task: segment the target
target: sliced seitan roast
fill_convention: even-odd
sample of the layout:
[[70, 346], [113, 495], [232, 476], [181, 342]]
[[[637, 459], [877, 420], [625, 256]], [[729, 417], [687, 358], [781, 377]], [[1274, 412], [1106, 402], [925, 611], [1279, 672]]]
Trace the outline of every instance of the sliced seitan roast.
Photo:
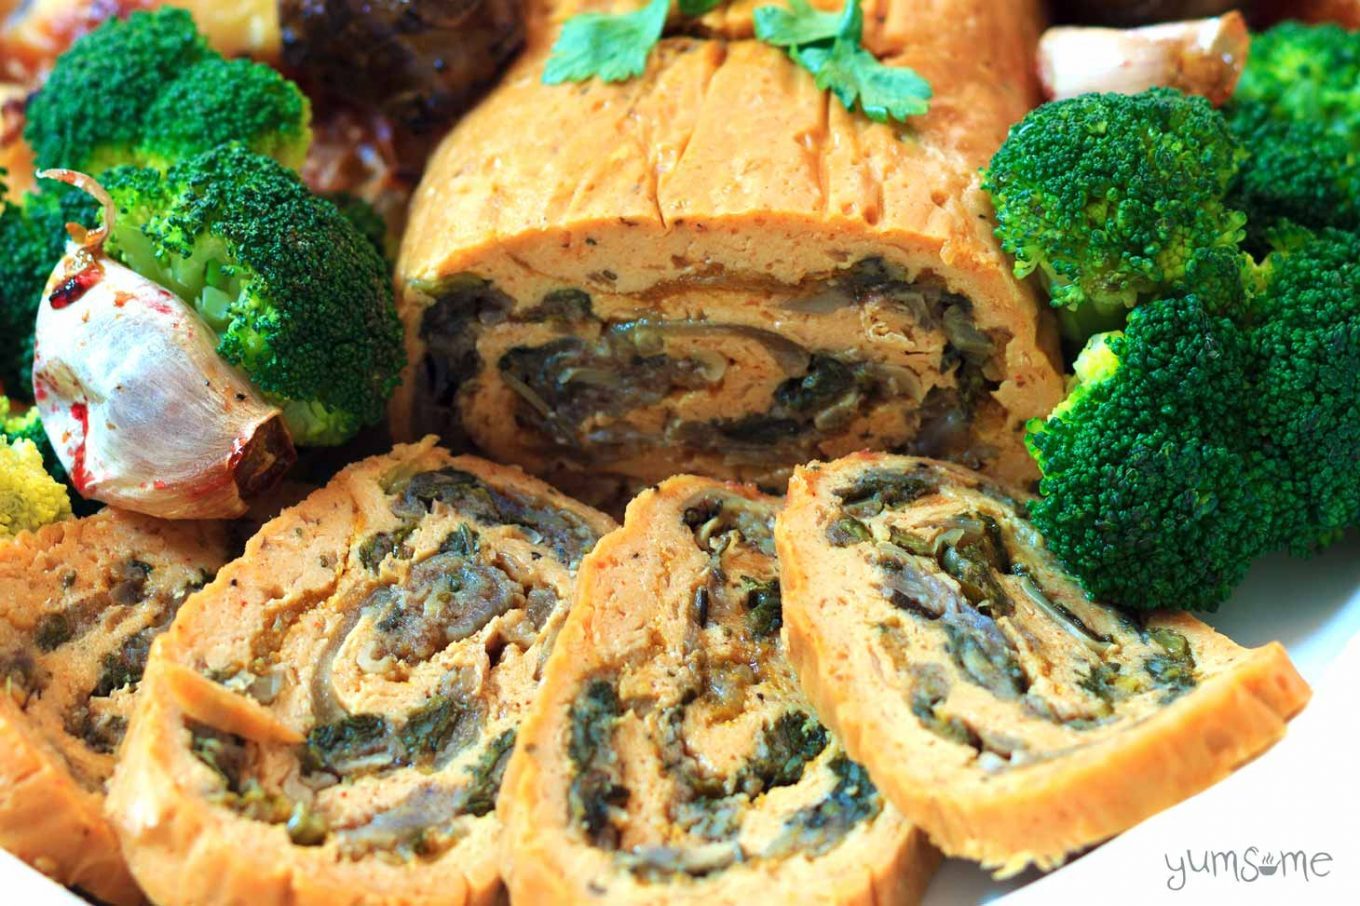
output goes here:
[[[870, 447], [952, 458], [1016, 483], [1036, 477], [1021, 437], [1025, 419], [1045, 415], [1063, 394], [1051, 324], [997, 247], [978, 173], [1013, 123], [1037, 100], [1032, 54], [1040, 14], [1029, 0], [892, 0], [866, 15], [866, 44], [886, 61], [916, 68], [934, 87], [929, 114], [888, 126], [842, 108], [781, 50], [751, 39], [751, 3], [723, 9], [704, 19], [704, 37], [668, 36], [651, 55], [645, 75], [624, 83], [541, 84], [554, 26], [538, 27], [525, 54], [496, 90], [455, 128], [433, 157], [415, 199], [398, 269], [410, 367], [392, 406], [394, 430], [406, 438], [430, 431], [524, 467], [578, 493], [597, 497], [689, 471], [782, 489], [792, 465]], [[580, 7], [557, 8], [557, 20]]]
[[682, 475], [639, 497], [629, 506], [624, 527], [605, 538], [583, 565], [576, 599], [545, 674], [544, 691], [526, 720], [501, 793], [507, 885], [515, 903], [749, 904], [762, 901], [837, 904], [903, 904], [917, 901], [939, 857], [895, 810], [816, 718], [783, 652], [779, 577], [771, 532], [779, 501], [738, 485]]
[[1012, 874], [1030, 863], [1046, 868], [1215, 783], [1277, 742], [1311, 693], [1278, 643], [1246, 650], [1186, 613], [1132, 613], [1090, 601], [1045, 548], [1025, 514], [1025, 502], [974, 472], [926, 459], [865, 453], [797, 470], [777, 528], [790, 656], [813, 703], [892, 801], [943, 850]]
[[168, 626], [187, 598], [211, 579], [230, 554], [227, 533], [222, 523], [164, 521], [107, 508], [91, 517], [57, 523], [0, 544], [0, 675], [5, 683], [0, 699], [0, 845], [60, 883], [78, 888], [114, 906], [143, 902], [103, 813], [104, 789], [134, 704], [151, 641]]
[[447, 454], [430, 440], [355, 464], [264, 527], [239, 558], [191, 602], [153, 652], [110, 795], [110, 811], [134, 876], [160, 906], [317, 906], [360, 902], [373, 906], [495, 903], [502, 892], [498, 864], [500, 825], [494, 810], [501, 774], [570, 599], [575, 566], [613, 522], [514, 469]]

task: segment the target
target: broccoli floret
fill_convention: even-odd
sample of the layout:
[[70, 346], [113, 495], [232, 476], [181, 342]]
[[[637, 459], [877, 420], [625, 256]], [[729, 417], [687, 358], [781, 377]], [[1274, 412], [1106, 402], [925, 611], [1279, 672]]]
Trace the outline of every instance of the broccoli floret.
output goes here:
[[39, 418], [37, 409], [31, 407], [21, 411], [15, 411], [16, 407], [10, 398], [0, 395], [0, 437], [12, 443], [21, 440], [29, 441], [38, 449], [43, 461], [45, 470], [59, 481], [65, 483], [67, 478], [66, 473], [50, 442]]
[[1232, 99], [1264, 102], [1276, 115], [1296, 121], [1311, 120], [1328, 125], [1335, 134], [1348, 138], [1360, 131], [1360, 37], [1334, 24], [1308, 25], [1293, 21], [1283, 23], [1256, 36], [1252, 41], [1250, 58]]
[[98, 206], [89, 196], [63, 185], [48, 182], [41, 192], [29, 195], [19, 205], [4, 198], [4, 183], [0, 180], [0, 388], [11, 397], [25, 401], [32, 401], [32, 367], [35, 321], [43, 289], [55, 265], [63, 253], [67, 237], [65, 223], [96, 224]]
[[280, 405], [296, 444], [329, 445], [347, 440], [361, 426], [378, 422], [404, 363], [401, 328], [395, 311], [389, 269], [376, 249], [331, 202], [313, 195], [291, 170], [238, 144], [229, 143], [177, 164], [163, 175], [152, 169], [119, 168], [106, 174], [105, 183], [119, 210], [106, 250], [136, 272], [163, 285], [193, 305], [218, 338], [217, 353], [241, 370], [268, 400]]
[[1094, 597], [1131, 607], [1213, 609], [1231, 592], [1253, 560], [1271, 550], [1313, 551], [1360, 521], [1360, 472], [1353, 468], [1360, 430], [1360, 237], [1338, 230], [1314, 233], [1290, 226], [1270, 235], [1276, 249], [1259, 267], [1241, 255], [1221, 249], [1194, 260], [1186, 278], [1196, 291], [1143, 304], [1130, 315], [1125, 332], [1094, 338], [1077, 363], [1078, 384], [1048, 419], [1031, 422], [1026, 440], [1042, 472], [1041, 499], [1031, 507], [1034, 523]]
[[44, 470], [42, 454], [31, 441], [23, 439], [10, 441], [0, 436], [0, 539], [12, 538], [21, 532], [35, 530], [49, 523], [71, 516], [70, 501], [65, 487], [56, 481]]
[[362, 198], [343, 192], [338, 192], [327, 196], [366, 239], [390, 262], [395, 256], [395, 250], [386, 222], [378, 211], [368, 202]]
[[1236, 246], [1242, 237], [1246, 217], [1224, 201], [1243, 155], [1222, 116], [1201, 97], [1188, 97], [1172, 89], [1154, 89], [1136, 95], [1092, 94], [1040, 106], [1015, 126], [991, 162], [983, 180], [996, 208], [997, 234], [1004, 249], [1014, 255], [1016, 276], [1041, 273], [1054, 306], [1061, 308], [1065, 334], [1075, 341], [1121, 325], [1130, 307], [1183, 289], [1187, 265], [1196, 250]]
[[1250, 155], [1241, 170], [1235, 190], [1236, 201], [1248, 212], [1256, 243], [1275, 221], [1284, 218], [1312, 227], [1360, 228], [1360, 178], [1355, 171], [1360, 158], [1360, 36], [1333, 25], [1315, 26], [1287, 22], [1256, 37], [1241, 82], [1226, 113], [1233, 131]]
[[1360, 473], [1354, 464], [1360, 447], [1360, 236], [1332, 229], [1312, 234], [1297, 230], [1278, 230], [1270, 237], [1276, 249], [1263, 264], [1265, 291], [1257, 301], [1252, 332], [1260, 446], [1266, 456], [1284, 465], [1277, 470], [1286, 503], [1277, 516], [1275, 547], [1288, 547], [1303, 554], [1335, 540], [1344, 529], [1360, 522]]
[[42, 89], [29, 101], [25, 134], [40, 168], [65, 167], [97, 175], [114, 166], [124, 164], [161, 167], [233, 139], [293, 167], [300, 166], [311, 139], [309, 102], [296, 86], [265, 65], [246, 61], [227, 61], [210, 48], [185, 10], [167, 8], [149, 12], [134, 12], [125, 20], [111, 19], [78, 40], [58, 60]]
[[[1032, 519], [1049, 544], [1095, 598], [1129, 607], [1214, 609], [1242, 577], [1251, 561], [1267, 547], [1262, 517], [1270, 486], [1243, 401], [1250, 398], [1251, 350], [1248, 335], [1224, 311], [1242, 306], [1241, 289], [1225, 291], [1220, 283], [1209, 280], [1207, 291], [1148, 302], [1133, 311], [1123, 332], [1096, 336], [1079, 359], [1077, 387], [1048, 419], [1031, 421], [1026, 440], [1042, 472], [1041, 498], [1031, 506]], [[1217, 261], [1197, 261], [1191, 271], [1240, 267], [1235, 252], [1212, 252]]]

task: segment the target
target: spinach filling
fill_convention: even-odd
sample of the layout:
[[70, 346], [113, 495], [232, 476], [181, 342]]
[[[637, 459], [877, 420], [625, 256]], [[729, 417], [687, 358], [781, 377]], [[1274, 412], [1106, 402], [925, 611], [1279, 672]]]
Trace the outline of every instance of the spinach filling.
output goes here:
[[[1118, 610], [1110, 609], [1118, 624], [1155, 650], [1134, 663], [1107, 659], [1122, 648], [1114, 635], [1097, 631], [1069, 607], [1048, 595], [1035, 579], [1033, 569], [1012, 555], [998, 519], [984, 513], [966, 512], [953, 517], [930, 538], [887, 523], [870, 527], [867, 520], [933, 492], [938, 487], [914, 474], [868, 471], [850, 485], [835, 492], [843, 504], [826, 529], [827, 539], [835, 546], [873, 544], [871, 559], [883, 577], [882, 594], [893, 607], [916, 620], [937, 624], [945, 642], [943, 646], [963, 678], [1003, 700], [1019, 700], [1027, 714], [1082, 730], [1098, 726], [1114, 713], [1114, 704], [1152, 690], [1162, 690], [1164, 703], [1194, 687], [1197, 681], [1195, 661], [1187, 638], [1168, 628], [1147, 629]], [[1013, 639], [997, 620], [1014, 617], [1018, 606], [1001, 577], [1010, 577], [1038, 612], [1058, 626], [1078, 647], [1074, 652], [1089, 664], [1075, 685], [1094, 700], [1094, 713], [1062, 716], [1051, 703], [1030, 693], [1031, 678]], [[1014, 740], [1001, 742], [956, 717], [940, 715], [938, 709], [948, 695], [949, 683], [933, 664], [923, 667], [898, 661], [899, 670], [910, 679], [908, 694], [911, 711], [924, 728], [945, 739], [977, 749], [990, 768], [1017, 750]], [[892, 631], [884, 642], [895, 658], [907, 641]], [[923, 568], [922, 560], [938, 569]]]
[[415, 430], [420, 433], [435, 433], [452, 445], [466, 445], [467, 438], [460, 421], [457, 398], [460, 388], [478, 375], [483, 363], [477, 349], [477, 338], [485, 327], [504, 322], [515, 301], [486, 281], [470, 275], [459, 275], [433, 290], [434, 301], [423, 312], [419, 333], [427, 348], [425, 356], [418, 362], [415, 383]]
[[437, 695], [396, 721], [378, 714], [348, 715], [336, 721], [316, 726], [309, 732], [299, 754], [300, 762], [307, 773], [327, 772], [341, 779], [386, 772], [401, 767], [442, 767], [478, 738], [485, 720], [485, 710], [479, 703], [466, 701], [459, 695]]
[[284, 825], [291, 841], [298, 846], [317, 846], [325, 842], [329, 833], [329, 827], [324, 817], [313, 810], [307, 802], [292, 800], [281, 793], [268, 791], [255, 779], [248, 776], [249, 758], [246, 740], [238, 735], [225, 732], [191, 720], [186, 727], [190, 735], [190, 749], [194, 756], [218, 776], [223, 788], [212, 797], [216, 803], [249, 819], [275, 825]]
[[549, 547], [561, 562], [574, 567], [594, 545], [599, 537], [586, 521], [574, 512], [512, 491], [499, 489], [466, 471], [448, 468], [420, 473], [398, 482], [387, 490], [393, 495], [392, 512], [402, 519], [417, 520], [429, 513], [436, 502], [445, 503], [482, 526], [512, 525], [521, 528], [529, 541]]
[[621, 715], [621, 705], [614, 684], [606, 679], [597, 679], [590, 682], [571, 707], [568, 752], [574, 771], [568, 793], [569, 818], [593, 846], [614, 850], [618, 848], [620, 833], [615, 824], [618, 810], [627, 803], [629, 792], [621, 782], [621, 772], [613, 746], [613, 731]]
[[[415, 407], [418, 430], [430, 430], [454, 442], [466, 441], [459, 414], [459, 390], [474, 381], [485, 366], [476, 346], [481, 333], [503, 323], [549, 323], [565, 334], [542, 344], [513, 347], [493, 365], [518, 399], [516, 422], [538, 433], [557, 453], [588, 464], [665, 444], [742, 460], [790, 463], [810, 459], [822, 439], [841, 433], [857, 417], [885, 403], [919, 409], [920, 427], [903, 452], [981, 461], [987, 451], [973, 450], [969, 429], [972, 411], [999, 385], [984, 374], [995, 357], [996, 341], [975, 327], [970, 300], [948, 291], [931, 275], [914, 281], [880, 258], [866, 258], [833, 275], [810, 279], [782, 304], [791, 311], [814, 316], [874, 304], [903, 313], [914, 323], [945, 338], [940, 369], [954, 375], [954, 387], [933, 387], [918, 404], [912, 392], [917, 379], [898, 368], [861, 361], [845, 351], [804, 348], [774, 332], [746, 325], [695, 321], [608, 321], [594, 313], [590, 296], [579, 289], [558, 289], [518, 312], [512, 299], [486, 280], [464, 273], [429, 291], [434, 300], [423, 314], [419, 333], [427, 346], [417, 382]], [[716, 386], [731, 363], [710, 349], [679, 354], [668, 351], [667, 338], [699, 335], [740, 337], [762, 344], [784, 373], [764, 411], [702, 421], [674, 420], [658, 437], [618, 418], [683, 393]]]
[[831, 849], [856, 826], [877, 816], [882, 807], [881, 797], [865, 769], [842, 754], [829, 761], [828, 767], [837, 779], [831, 793], [816, 804], [804, 807], [785, 820], [785, 828], [766, 855], [774, 857], [803, 853], [813, 857], [822, 855]]
[[[750, 574], [764, 556], [773, 570], [773, 506], [730, 493], [705, 492], [687, 502], [680, 519], [709, 560], [696, 585], [691, 618], [698, 635], [674, 704], [620, 702], [614, 680], [595, 679], [588, 683], [570, 708], [568, 752], [573, 770], [568, 795], [568, 818], [593, 845], [613, 851], [616, 865], [645, 881], [706, 877], [742, 862], [797, 854], [820, 855], [835, 846], [856, 824], [877, 814], [882, 804], [863, 770], [834, 750], [831, 736], [812, 714], [798, 706], [784, 708], [754, 687], [770, 672], [788, 671], [778, 647], [782, 608], [778, 577]], [[619, 850], [629, 797], [614, 736], [616, 725], [625, 714], [635, 715], [647, 729], [671, 789], [667, 815], [684, 837], [683, 841]], [[746, 813], [772, 791], [804, 782], [814, 763], [831, 772], [837, 783], [821, 799], [787, 816], [776, 841], [752, 845], [741, 840]], [[719, 772], [701, 755], [704, 729], [736, 718], [755, 702], [764, 702], [771, 711], [743, 757]], [[710, 649], [701, 638], [725, 639], [723, 649]], [[699, 729], [686, 729], [691, 715], [701, 722]]]

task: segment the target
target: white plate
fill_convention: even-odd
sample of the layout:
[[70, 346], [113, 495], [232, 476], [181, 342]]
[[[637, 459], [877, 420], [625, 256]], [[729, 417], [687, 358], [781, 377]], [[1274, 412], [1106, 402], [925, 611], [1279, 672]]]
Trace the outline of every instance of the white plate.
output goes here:
[[[927, 891], [925, 906], [994, 902], [1012, 906], [1156, 904], [1254, 903], [1296, 906], [1360, 904], [1360, 602], [1360, 537], [1353, 533], [1320, 556], [1304, 560], [1275, 555], [1258, 564], [1233, 599], [1207, 621], [1246, 647], [1279, 639], [1314, 689], [1314, 699], [1280, 744], [1224, 782], [1160, 814], [1047, 876], [1032, 872], [999, 884], [971, 863], [948, 860]], [[27, 906], [80, 906], [83, 902], [0, 850], [0, 903]], [[1304, 852], [1318, 873], [1305, 878], [1294, 857], [1273, 875], [1244, 880], [1266, 852]], [[1179, 871], [1188, 849], [1191, 865], [1205, 864], [1205, 850], [1218, 854], [1210, 864], [1226, 866], [1229, 852], [1238, 858], [1238, 874]]]

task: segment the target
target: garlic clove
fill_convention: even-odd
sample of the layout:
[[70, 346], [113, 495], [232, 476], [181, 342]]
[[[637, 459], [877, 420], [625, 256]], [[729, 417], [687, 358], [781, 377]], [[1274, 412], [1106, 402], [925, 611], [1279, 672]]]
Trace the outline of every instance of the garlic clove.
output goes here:
[[216, 354], [214, 335], [183, 299], [101, 254], [98, 233], [90, 233], [82, 246], [73, 242], [51, 276], [37, 317], [34, 386], [36, 402], [51, 442], [81, 495], [112, 505], [164, 518], [227, 518], [243, 515], [251, 498], [270, 489], [293, 463], [296, 454], [278, 408], [264, 401], [250, 383]]
[[1247, 59], [1251, 39], [1243, 16], [1235, 11], [1216, 18], [1175, 22], [1125, 30], [1105, 28], [1061, 26], [1048, 29], [1041, 39], [1038, 52], [1039, 75], [1048, 99], [1059, 100], [1093, 92], [1135, 93], [1161, 85], [1204, 96], [1216, 107], [1226, 102], [1233, 93]]

